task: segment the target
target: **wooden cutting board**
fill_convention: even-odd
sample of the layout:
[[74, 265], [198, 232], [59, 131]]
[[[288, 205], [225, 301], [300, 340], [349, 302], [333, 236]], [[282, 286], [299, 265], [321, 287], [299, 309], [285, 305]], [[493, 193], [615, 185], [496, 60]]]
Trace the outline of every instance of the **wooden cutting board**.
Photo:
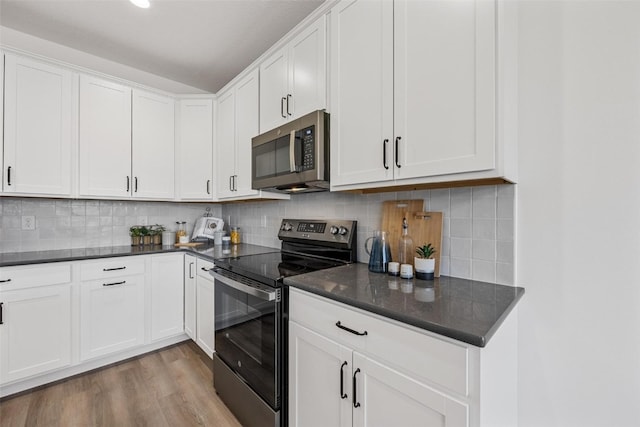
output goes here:
[[383, 208], [381, 230], [388, 232], [391, 254], [393, 260], [398, 260], [398, 245], [399, 239], [402, 233], [402, 221], [406, 216], [408, 223], [408, 232], [414, 243], [414, 247], [422, 246], [430, 242], [436, 249], [434, 256], [435, 262], [435, 276], [439, 278], [440, 258], [442, 243], [443, 217], [442, 212], [424, 212], [424, 200], [418, 199], [416, 200], [405, 200], [389, 201], [383, 202]]

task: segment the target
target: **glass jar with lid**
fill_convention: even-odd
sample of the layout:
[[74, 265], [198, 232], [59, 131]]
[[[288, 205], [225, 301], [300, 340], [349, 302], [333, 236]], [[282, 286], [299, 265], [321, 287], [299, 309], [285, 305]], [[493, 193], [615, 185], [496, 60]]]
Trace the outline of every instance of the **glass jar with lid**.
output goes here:
[[231, 227], [230, 237], [231, 239], [231, 243], [234, 244], [239, 244], [241, 241], [240, 227]]
[[177, 224], [176, 237], [176, 243], [182, 243], [188, 240], [187, 235], [186, 226], [186, 222], [184, 221], [177, 221], [176, 224]]

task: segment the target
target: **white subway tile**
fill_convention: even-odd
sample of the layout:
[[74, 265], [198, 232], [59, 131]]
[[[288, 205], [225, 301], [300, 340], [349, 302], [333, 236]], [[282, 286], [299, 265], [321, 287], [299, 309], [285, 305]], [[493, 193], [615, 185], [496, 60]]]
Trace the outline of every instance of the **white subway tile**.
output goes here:
[[506, 219], [497, 219], [497, 239], [505, 241], [513, 241], [514, 237], [514, 221]]
[[472, 224], [473, 231], [471, 236], [475, 239], [489, 239], [496, 240], [496, 219], [478, 219], [474, 218]]
[[452, 258], [465, 259], [471, 259], [471, 239], [465, 238], [456, 238], [452, 237], [450, 240], [451, 247], [450, 250], [450, 255]]
[[475, 280], [487, 282], [495, 282], [496, 278], [496, 263], [492, 262], [477, 260], [473, 259], [472, 262], [472, 279]]
[[451, 218], [450, 223], [450, 236], [458, 238], [472, 238], [472, 219], [465, 219]]
[[496, 186], [488, 186], [486, 187], [474, 187], [473, 190], [472, 200], [473, 208], [473, 215], [474, 219], [485, 218], [496, 218]]
[[455, 277], [467, 279], [471, 279], [471, 260], [467, 258], [463, 259], [451, 257], [450, 262], [450, 276]]
[[497, 274], [496, 275], [496, 283], [506, 285], [514, 285], [514, 265], [507, 263], [500, 263], [499, 261], [496, 265]]
[[450, 212], [451, 218], [472, 218], [472, 195], [471, 188], [455, 188], [450, 190], [451, 198], [451, 210]]
[[490, 261], [495, 262], [496, 258], [496, 240], [478, 240], [474, 239], [472, 242], [472, 258], [474, 259]]

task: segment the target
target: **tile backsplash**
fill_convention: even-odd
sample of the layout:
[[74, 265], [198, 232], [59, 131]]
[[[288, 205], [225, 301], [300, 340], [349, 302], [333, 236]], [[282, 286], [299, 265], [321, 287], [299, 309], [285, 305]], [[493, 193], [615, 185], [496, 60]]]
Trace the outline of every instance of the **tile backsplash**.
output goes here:
[[[243, 242], [274, 247], [280, 246], [277, 234], [282, 217], [317, 219], [330, 218], [358, 220], [358, 260], [367, 263], [368, 257], [364, 249], [364, 242], [381, 224], [382, 202], [387, 200], [424, 199], [424, 210], [444, 212], [443, 244], [441, 250], [441, 274], [511, 285], [514, 280], [514, 185], [501, 185], [360, 195], [351, 193], [312, 193], [295, 195], [288, 201], [263, 201], [223, 204], [42, 199], [0, 197], [0, 252], [11, 252], [88, 247], [129, 245], [128, 228], [137, 224], [162, 224], [173, 230], [177, 220], [187, 221], [188, 231], [192, 230], [195, 220], [204, 214], [206, 206], [211, 208], [211, 214], [241, 228]], [[35, 216], [36, 230], [22, 230], [23, 216]]]
[[222, 209], [223, 218], [240, 227], [245, 242], [275, 247], [281, 245], [276, 235], [282, 218], [299, 218], [318, 219], [329, 218], [358, 220], [358, 261], [368, 263], [368, 256], [364, 249], [364, 242], [375, 230], [380, 228], [382, 217], [382, 202], [387, 200], [424, 199], [424, 210], [444, 212], [443, 241], [441, 252], [441, 274], [512, 285], [514, 281], [514, 185], [490, 186], [383, 193], [364, 195], [348, 193], [314, 193], [294, 195], [290, 201], [265, 201], [237, 204], [225, 204]]
[[[166, 226], [170, 230], [174, 230], [176, 221], [187, 221], [187, 230], [192, 231], [195, 220], [204, 214], [206, 207], [210, 207], [212, 216], [221, 217], [221, 205], [213, 204], [200, 204], [95, 200], [72, 200], [29, 198], [5, 198], [0, 198], [0, 252], [20, 252], [41, 250], [130, 245], [129, 229], [132, 225], [159, 224]], [[22, 230], [22, 218], [30, 216], [35, 217], [35, 230]]]

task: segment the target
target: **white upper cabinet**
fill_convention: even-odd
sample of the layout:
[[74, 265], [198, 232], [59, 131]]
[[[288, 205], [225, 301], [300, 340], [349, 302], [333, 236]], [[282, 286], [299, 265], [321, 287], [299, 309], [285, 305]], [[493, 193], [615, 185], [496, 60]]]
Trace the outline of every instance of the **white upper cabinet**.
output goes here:
[[174, 130], [174, 100], [171, 98], [134, 89], [133, 94], [132, 129], [132, 158], [133, 196], [139, 198], [165, 199], [170, 200], [174, 198], [174, 143], [175, 139]]
[[236, 169], [235, 166], [235, 157], [236, 147], [235, 134], [236, 130], [235, 121], [235, 87], [218, 97], [217, 107], [216, 134], [217, 162], [216, 166], [217, 180], [217, 198], [233, 197], [233, 181]]
[[394, 87], [394, 134], [395, 178], [399, 179], [493, 169], [495, 160], [495, 3], [484, 0], [466, 0], [453, 2], [432, 2], [398, 1], [394, 3], [395, 54]]
[[264, 132], [276, 127], [289, 120], [294, 119], [312, 111], [326, 107], [326, 24], [324, 15], [307, 27], [284, 47], [265, 60], [260, 67], [260, 132]]
[[87, 75], [80, 75], [79, 142], [79, 196], [101, 196], [121, 198], [129, 198], [132, 190], [131, 163], [131, 88]]
[[497, 23], [503, 13], [499, 2], [479, 0], [466, 0], [453, 2], [379, 1], [343, 0], [331, 10], [331, 151], [332, 189], [346, 189], [490, 178], [513, 178], [506, 154], [506, 144], [513, 144], [513, 135], [498, 137], [496, 93], [504, 93], [497, 88], [496, 69], [505, 63], [497, 60], [496, 46], [502, 26]]
[[70, 196], [72, 191], [72, 150], [75, 131], [74, 110], [77, 104], [74, 100], [74, 89], [75, 75], [70, 71], [30, 59], [7, 54], [5, 59], [4, 82], [4, 146], [3, 191], [7, 193], [20, 193], [57, 196]]
[[360, 1], [341, 1], [331, 12], [331, 166], [331, 186], [349, 184], [393, 180], [392, 136], [393, 138], [393, 3], [389, 1]]
[[79, 137], [79, 193], [81, 197], [135, 198], [142, 199], [169, 200], [174, 199], [175, 139], [175, 102], [172, 98], [130, 88], [120, 84], [81, 74], [80, 79]]
[[224, 198], [245, 196], [254, 196], [259, 193], [251, 188], [251, 138], [259, 134], [258, 123], [258, 107], [259, 87], [258, 70], [256, 69], [237, 83], [226, 93], [219, 98], [218, 109], [217, 143], [218, 151], [217, 161], [218, 183], [218, 198]]
[[178, 101], [177, 128], [177, 167], [178, 197], [182, 200], [212, 200], [215, 191], [213, 184], [213, 99], [184, 99]]

